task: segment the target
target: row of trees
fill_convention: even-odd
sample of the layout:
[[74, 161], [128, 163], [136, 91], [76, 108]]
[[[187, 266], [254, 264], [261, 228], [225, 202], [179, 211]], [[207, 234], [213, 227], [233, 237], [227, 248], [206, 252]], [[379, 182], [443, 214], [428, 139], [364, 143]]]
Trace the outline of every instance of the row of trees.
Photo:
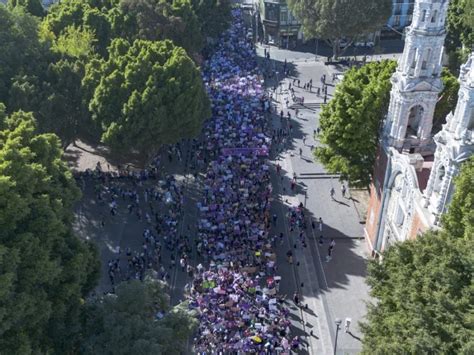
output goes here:
[[368, 271], [368, 282], [374, 302], [369, 304], [366, 322], [362, 323], [363, 339], [363, 353], [368, 354], [472, 354], [474, 350], [473, 332], [472, 327], [474, 296], [472, 282], [474, 259], [474, 158], [465, 163], [460, 174], [455, 182], [455, 194], [447, 212], [443, 217], [441, 230], [430, 231], [414, 240], [396, 244], [384, 252], [382, 261], [370, 261]]
[[132, 282], [118, 286], [116, 296], [88, 299], [99, 278], [100, 262], [95, 246], [79, 239], [72, 231], [73, 205], [81, 196], [73, 177], [62, 159], [62, 148], [81, 137], [100, 140], [116, 151], [154, 152], [163, 144], [176, 142], [181, 138], [195, 136], [210, 113], [209, 105], [198, 67], [201, 61], [201, 53], [208, 39], [225, 30], [230, 20], [230, 4], [225, 0], [135, 0], [63, 0], [44, 11], [39, 0], [10, 0], [7, 7], [0, 3], [0, 326], [0, 352], [8, 354], [133, 353], [180, 354], [195, 324], [184, 306], [170, 308], [162, 285], [150, 280], [144, 283]]

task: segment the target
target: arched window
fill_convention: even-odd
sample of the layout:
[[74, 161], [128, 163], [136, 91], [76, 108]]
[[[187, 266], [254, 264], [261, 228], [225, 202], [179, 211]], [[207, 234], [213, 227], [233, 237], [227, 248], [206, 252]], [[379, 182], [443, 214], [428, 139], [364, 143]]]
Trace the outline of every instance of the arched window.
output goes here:
[[470, 119], [468, 123], [467, 129], [470, 130], [474, 130], [474, 108], [471, 112]]
[[416, 62], [417, 52], [418, 50], [415, 48], [414, 48], [411, 53], [412, 54], [412, 58], [411, 67], [413, 70], [416, 66]]
[[421, 18], [421, 22], [424, 22], [426, 18], [426, 14], [427, 12], [428, 11], [424, 10], [422, 12]]
[[412, 136], [417, 136], [418, 130], [424, 111], [423, 107], [421, 105], [417, 105], [413, 107], [412, 107], [410, 111], [408, 121], [406, 133], [406, 138]]
[[435, 181], [434, 191], [437, 192], [439, 192], [441, 188], [442, 182], [445, 176], [446, 172], [445, 167], [443, 166], [441, 166], [438, 171], [436, 180]]
[[433, 14], [431, 18], [431, 23], [435, 23], [437, 20], [437, 16], [438, 12], [439, 11], [435, 10], [434, 9]]

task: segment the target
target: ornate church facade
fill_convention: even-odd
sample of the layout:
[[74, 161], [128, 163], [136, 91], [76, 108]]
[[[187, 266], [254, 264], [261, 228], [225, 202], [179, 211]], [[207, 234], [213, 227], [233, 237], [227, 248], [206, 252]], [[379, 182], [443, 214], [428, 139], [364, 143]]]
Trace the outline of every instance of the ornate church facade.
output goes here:
[[391, 79], [392, 84], [389, 109], [384, 121], [370, 193], [370, 198], [365, 231], [365, 237], [373, 256], [377, 256], [392, 243], [414, 238], [425, 231], [438, 225], [440, 216], [446, 209], [453, 193], [453, 178], [458, 174], [461, 164], [469, 158], [474, 152], [473, 132], [474, 128], [474, 52], [467, 63], [461, 67], [459, 99], [455, 111], [447, 116], [447, 122], [436, 135], [433, 131], [433, 117], [438, 97], [443, 88], [441, 78], [443, 47], [445, 36], [445, 23], [449, 0], [416, 0], [412, 24], [408, 29], [403, 54]]

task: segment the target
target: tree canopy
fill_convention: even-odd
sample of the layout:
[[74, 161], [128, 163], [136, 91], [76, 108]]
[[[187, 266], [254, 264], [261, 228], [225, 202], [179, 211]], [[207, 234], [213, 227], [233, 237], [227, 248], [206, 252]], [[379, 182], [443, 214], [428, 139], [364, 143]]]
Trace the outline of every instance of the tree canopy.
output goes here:
[[123, 37], [131, 41], [138, 39], [142, 39], [154, 41], [168, 39], [172, 40], [175, 44], [184, 48], [191, 56], [200, 52], [204, 44], [203, 37], [201, 33], [201, 25], [197, 16], [189, 0], [175, 0], [171, 1], [161, 0], [121, 0], [120, 7], [123, 14], [126, 14], [127, 29]]
[[458, 100], [458, 93], [460, 85], [457, 79], [447, 68], [443, 68], [442, 74], [441, 75], [444, 87], [439, 97], [435, 110], [433, 120], [433, 129], [438, 131], [442, 128], [441, 126], [446, 122], [446, 118], [449, 113], [455, 108]]
[[230, 0], [191, 0], [193, 7], [201, 25], [202, 32], [205, 37], [217, 38], [222, 33], [230, 26], [231, 20], [231, 7], [232, 5]]
[[387, 23], [392, 11], [392, 0], [288, 0], [289, 7], [292, 11], [302, 22], [304, 32], [308, 38], [320, 38], [328, 41], [331, 45], [333, 49], [333, 54], [336, 59], [339, 56], [341, 51], [340, 45], [341, 39], [346, 39], [349, 45], [358, 37], [365, 35], [380, 29]]
[[199, 134], [203, 121], [210, 116], [209, 104], [199, 71], [193, 62], [182, 48], [174, 46], [171, 41], [162, 41], [154, 42], [136, 39], [132, 44], [123, 39], [115, 39], [109, 47], [109, 60], [94, 60], [87, 65], [84, 84], [91, 96], [89, 108], [93, 115], [93, 119], [101, 125], [103, 130], [102, 141], [117, 151], [133, 150], [153, 154], [162, 144], [173, 144], [184, 138], [190, 138]]
[[17, 112], [7, 116], [4, 105], [0, 105], [0, 225], [0, 300], [0, 347], [3, 352], [13, 354], [47, 353], [53, 350], [61, 354], [77, 347], [80, 337], [80, 317], [83, 298], [95, 285], [98, 271], [97, 255], [95, 249], [79, 240], [71, 232], [72, 205], [80, 195], [72, 175], [61, 158], [59, 139], [54, 134], [36, 134], [36, 125], [31, 113]]
[[187, 309], [186, 304], [170, 308], [167, 295], [164, 290], [164, 286], [158, 281], [146, 278], [144, 282], [135, 280], [118, 284], [115, 295], [108, 295], [97, 300], [89, 305], [85, 325], [86, 332], [82, 352], [88, 354], [103, 354], [107, 353], [124, 354], [136, 353], [141, 354], [181, 354], [186, 348], [186, 342], [198, 323]]
[[333, 99], [323, 109], [320, 114], [320, 127], [323, 131], [320, 135], [320, 140], [323, 145], [315, 150], [315, 157], [322, 162], [329, 172], [341, 174], [341, 178], [349, 180], [352, 185], [365, 187], [369, 184], [374, 164], [380, 123], [388, 108], [389, 96], [391, 85], [389, 80], [396, 67], [396, 61], [386, 61], [370, 63], [358, 69], [352, 69], [347, 72], [342, 82], [338, 85]]
[[451, 202], [448, 207], [448, 213], [444, 214], [442, 220], [442, 224], [445, 229], [449, 231], [450, 235], [456, 238], [467, 240], [474, 236], [474, 157], [471, 157], [470, 160], [463, 164], [462, 170], [455, 181], [455, 191]]
[[451, 0], [449, 6], [446, 24], [447, 34], [445, 42], [445, 46], [449, 59], [449, 68], [453, 73], [457, 73], [461, 64], [463, 64], [467, 59], [474, 45], [474, 1], [470, 0]]
[[0, 4], [0, 98], [0, 102], [8, 102], [8, 93], [11, 87], [13, 77], [20, 74], [24, 75], [26, 74], [40, 76], [44, 71], [47, 65], [48, 59], [48, 47], [44, 44], [40, 42], [37, 30], [39, 19], [26, 12], [21, 6], [10, 9]]
[[369, 262], [367, 283], [371, 286], [371, 294], [376, 300], [368, 306], [367, 321], [362, 324], [363, 337], [363, 354], [423, 354], [432, 353], [455, 354], [471, 354], [474, 350], [474, 343], [472, 335], [472, 321], [474, 314], [472, 307], [474, 300], [472, 284], [474, 253], [474, 182], [474, 162], [472, 158], [464, 167], [455, 184], [456, 192], [448, 211], [444, 217], [443, 229], [435, 232], [430, 231], [414, 240], [395, 244], [383, 253], [383, 260]]

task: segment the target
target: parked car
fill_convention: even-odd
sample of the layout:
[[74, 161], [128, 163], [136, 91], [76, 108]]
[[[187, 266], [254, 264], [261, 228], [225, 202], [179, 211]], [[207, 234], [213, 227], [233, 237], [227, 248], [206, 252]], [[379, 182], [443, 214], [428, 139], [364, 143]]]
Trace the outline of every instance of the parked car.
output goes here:
[[348, 43], [349, 42], [345, 39], [341, 39], [339, 43], [339, 47], [342, 48], [343, 48], [347, 47]]
[[374, 46], [374, 42], [372, 41], [366, 41], [368, 42], [362, 41], [358, 41], [354, 43], [354, 46], [360, 48], [373, 48]]

